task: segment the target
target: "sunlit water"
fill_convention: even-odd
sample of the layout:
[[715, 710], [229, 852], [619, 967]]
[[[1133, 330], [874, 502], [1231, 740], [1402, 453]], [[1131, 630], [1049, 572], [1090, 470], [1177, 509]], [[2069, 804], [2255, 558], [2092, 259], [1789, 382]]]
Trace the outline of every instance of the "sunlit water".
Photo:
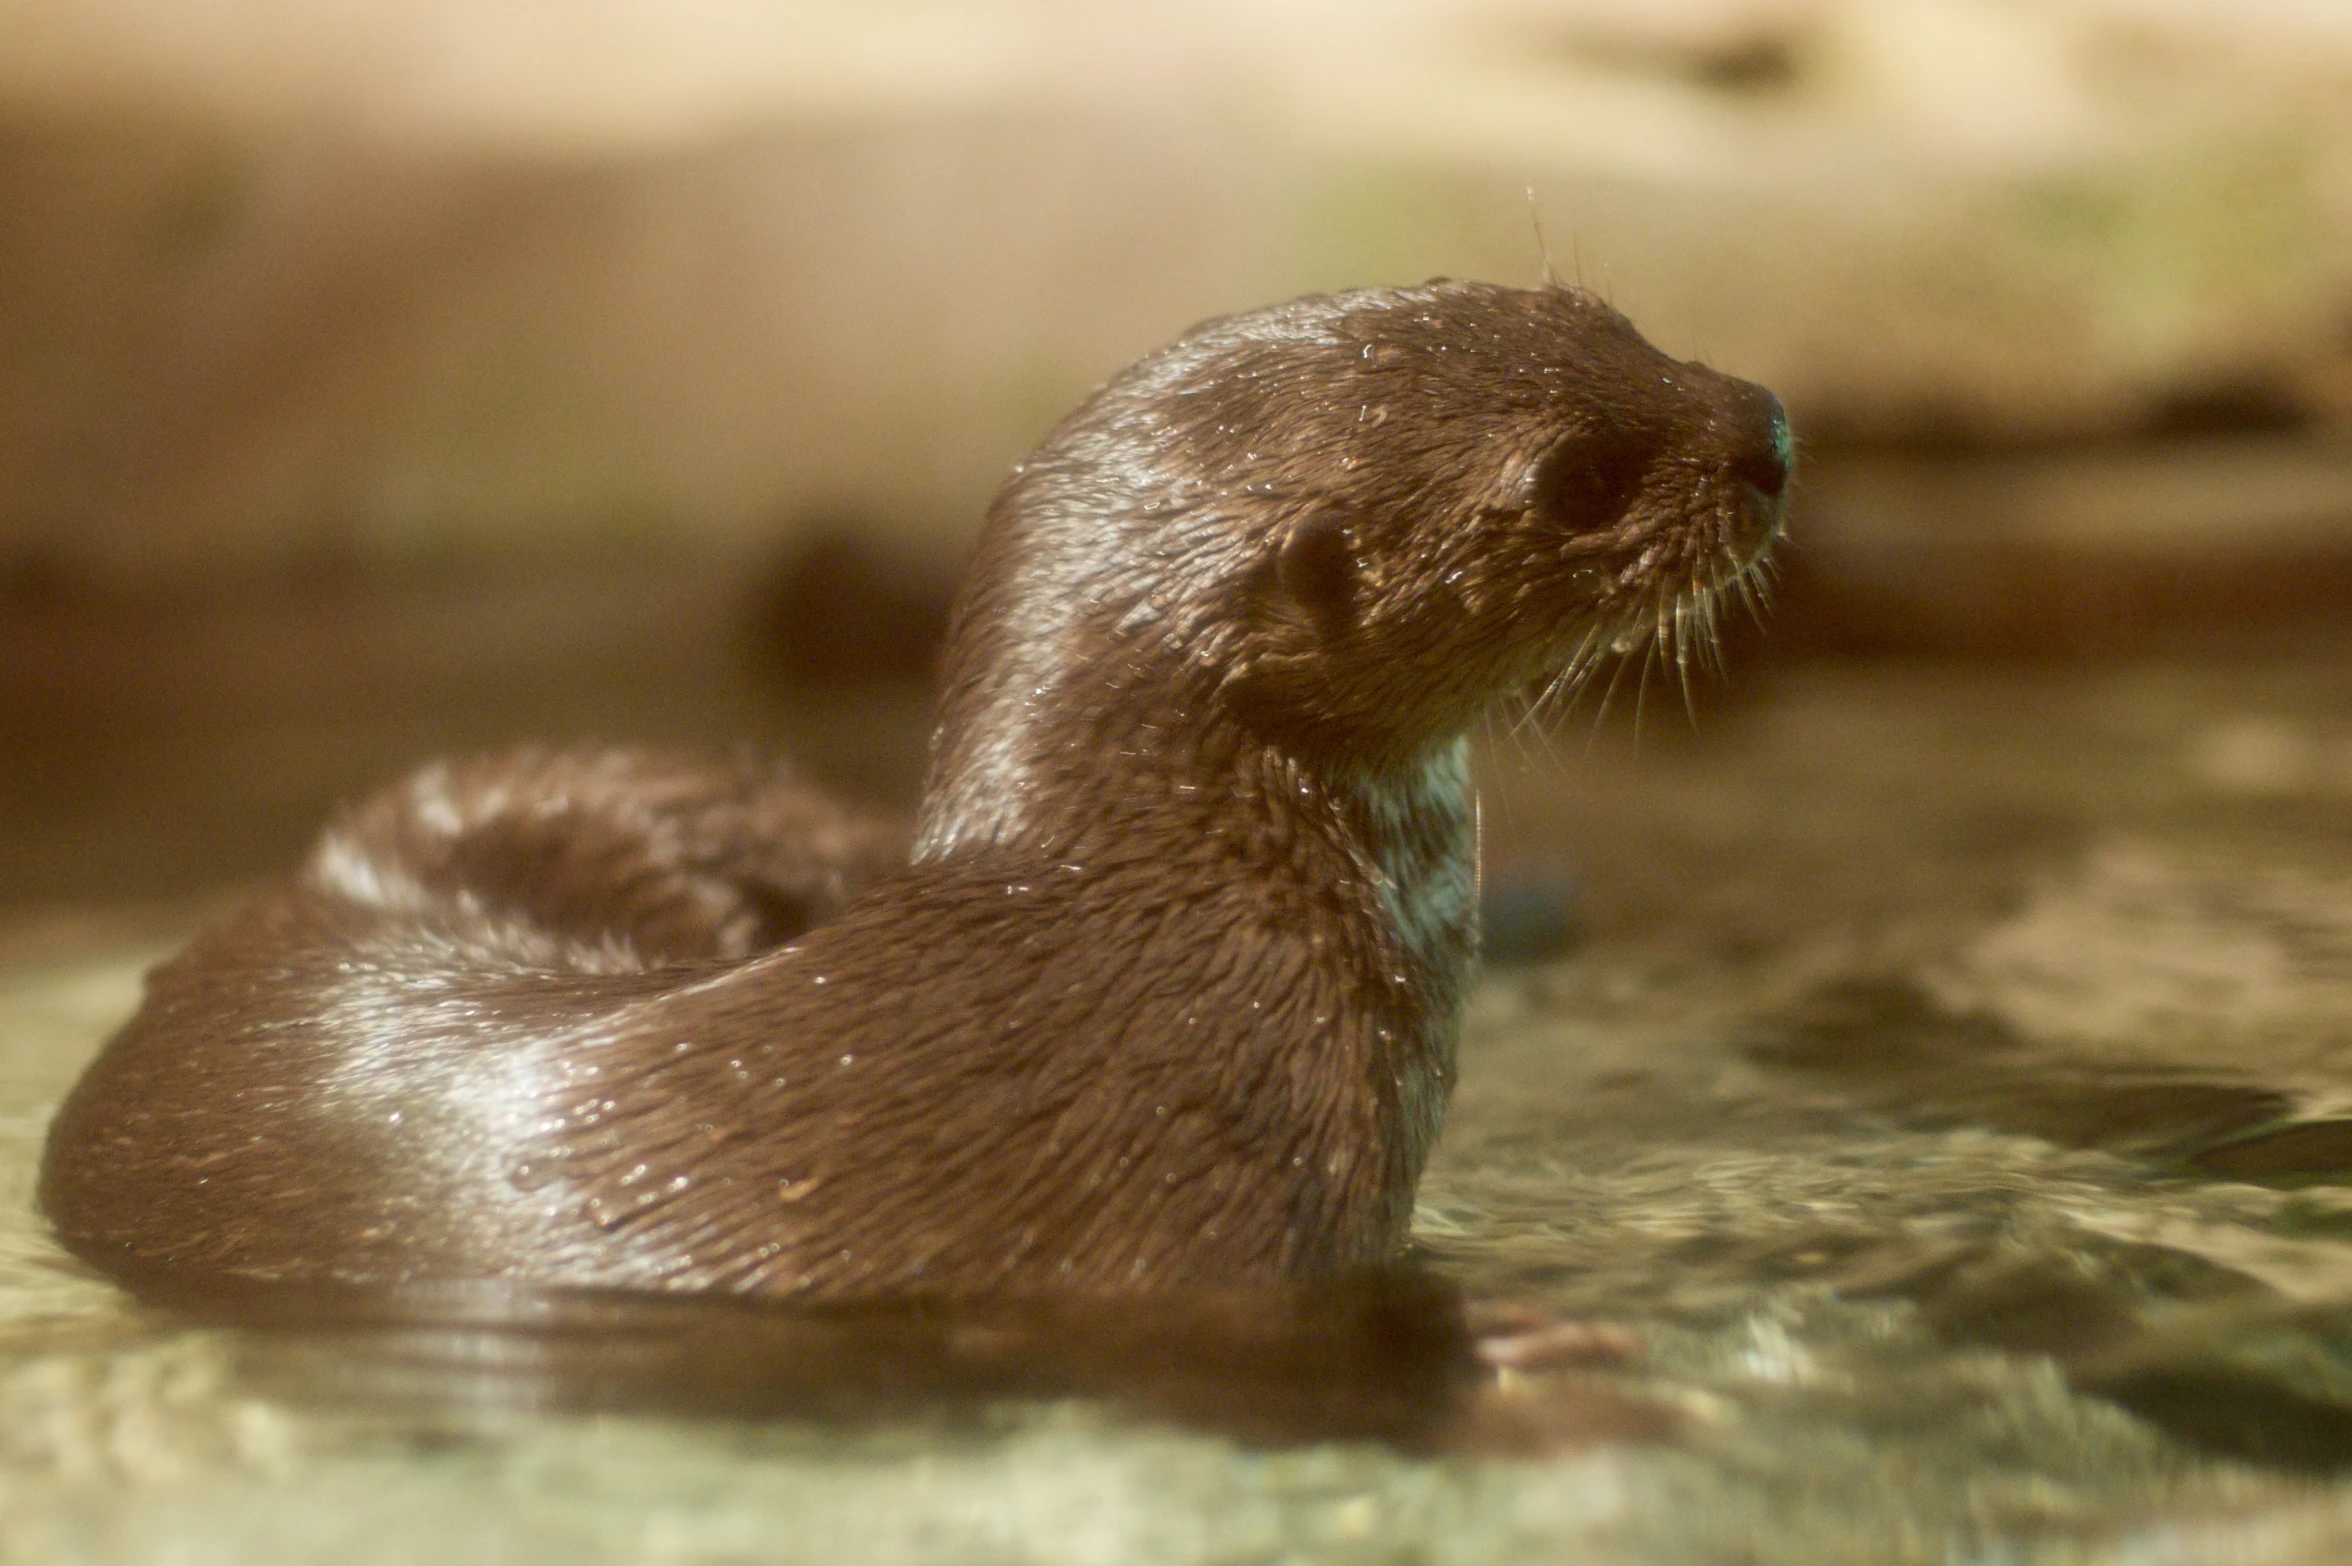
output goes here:
[[[1477, 995], [1454, 1112], [1421, 1198], [1421, 1243], [1466, 1290], [1634, 1328], [1643, 1353], [1626, 1366], [1533, 1372], [1501, 1392], [1554, 1415], [1550, 1449], [1522, 1457], [1408, 1455], [1368, 1442], [1258, 1447], [1075, 1400], [1019, 1402], [842, 1422], [534, 1413], [495, 1399], [417, 1407], [277, 1398], [251, 1380], [252, 1343], [146, 1312], [62, 1264], [28, 1203], [44, 1116], [85, 1056], [133, 1004], [146, 949], [105, 944], [0, 978], [0, 1560], [1236, 1562], [1240, 1561], [2332, 1561], [2352, 1557], [2352, 998], [2352, 675], [2340, 661], [2252, 670], [1991, 677], [1871, 672], [1795, 674], [1689, 723], [1649, 712], [1639, 748], [1614, 724], [1527, 758], [1498, 733], [1485, 815], [1496, 875], [1566, 876], [1584, 936], [1563, 958], [1490, 973]], [[1601, 1394], [1663, 1409], [1662, 1437], [1581, 1440], [1577, 1399]]]

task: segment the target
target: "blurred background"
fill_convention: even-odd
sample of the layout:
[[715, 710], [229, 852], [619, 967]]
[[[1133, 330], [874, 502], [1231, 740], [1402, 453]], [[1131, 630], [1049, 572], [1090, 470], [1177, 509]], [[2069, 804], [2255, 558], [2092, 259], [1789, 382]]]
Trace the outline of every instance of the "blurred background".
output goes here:
[[[1683, 1562], [2352, 1561], [2352, 4], [2345, 0], [860, 0], [0, 0], [0, 1557], [9, 1560], [1627, 1560]], [[1314, 290], [1458, 276], [1534, 285], [1549, 257], [1660, 344], [1777, 389], [1802, 445], [1777, 605], [1692, 697], [1657, 688], [1479, 736], [1490, 970], [1471, 998], [1460, 1087], [1418, 1201], [1415, 1243], [1469, 1294], [1631, 1327], [1647, 1359], [1599, 1383], [1674, 1410], [1674, 1444], [1567, 1461], [1423, 1464], [1332, 1446], [1285, 1461], [1050, 1408], [1033, 1424], [914, 1424], [844, 1448], [831, 1426], [732, 1433], [659, 1420], [342, 1422], [363, 1386], [328, 1356], [321, 1415], [239, 1390], [257, 1345], [187, 1331], [64, 1267], [30, 1194], [49, 1111], [160, 958], [210, 911], [293, 862], [335, 805], [432, 757], [538, 739], [781, 751], [844, 791], [905, 807], [919, 784], [943, 612], [988, 498], [1012, 462], [1101, 378], [1201, 319]], [[1574, 1438], [1582, 1372], [1525, 1378]]]
[[[0, 908], [19, 942], [68, 939], [82, 908], [145, 908], [177, 930], [196, 899], [287, 863], [334, 802], [437, 751], [577, 737], [786, 747], [831, 782], [905, 804], [918, 781], [931, 640], [985, 502], [1009, 464], [1098, 379], [1202, 317], [1319, 289], [1465, 275], [1532, 285], [1545, 264], [1611, 297], [1662, 347], [1771, 384], [1790, 406], [1804, 449], [1784, 594], [1767, 632], [1742, 636], [1729, 690], [1822, 659], [1959, 660], [2032, 670], [2099, 660], [2340, 660], [2352, 627], [2352, 7], [2330, 0], [1301, 0], [1153, 7], [892, 0], [0, 0]], [[2215, 742], [2224, 774], [2352, 793], [2352, 758], [2242, 724]]]

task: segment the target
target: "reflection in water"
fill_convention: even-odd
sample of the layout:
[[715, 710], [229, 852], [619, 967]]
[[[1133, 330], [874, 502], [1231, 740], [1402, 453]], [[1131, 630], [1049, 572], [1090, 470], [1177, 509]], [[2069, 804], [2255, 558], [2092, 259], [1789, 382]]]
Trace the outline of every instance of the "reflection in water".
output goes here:
[[1480, 1374], [1454, 1290], [1428, 1275], [1407, 1273], [1343, 1281], [1287, 1294], [1205, 1295], [1143, 1303], [1079, 1298], [910, 1301], [807, 1305], [724, 1296], [543, 1289], [494, 1281], [370, 1287], [261, 1284], [227, 1278], [140, 1288], [141, 1297], [205, 1324], [244, 1329], [238, 1359], [242, 1377], [273, 1396], [314, 1403], [351, 1401], [855, 1421], [1003, 1401], [1085, 1396], [1270, 1443], [1342, 1436], [1427, 1448], [1457, 1419]]
[[[1549, 1449], [1581, 1440], [1662, 1436], [1672, 1424], [1663, 1410], [1589, 1386], [1555, 1383], [1539, 1398], [1516, 1376], [1507, 1395], [1481, 1356], [1458, 1291], [1424, 1270], [1400, 1269], [1270, 1291], [1193, 1294], [1137, 1300], [1072, 1296], [805, 1304], [726, 1296], [547, 1289], [493, 1280], [369, 1287], [160, 1276], [139, 1283], [140, 1297], [203, 1325], [236, 1329], [234, 1373], [246, 1391], [295, 1405], [429, 1413], [456, 1411], [611, 1412], [852, 1424], [972, 1413], [994, 1404], [1077, 1398], [1260, 1446], [1370, 1439], [1407, 1452]], [[1520, 1360], [1558, 1346], [1560, 1327], [1488, 1308], [1481, 1316], [1504, 1330], [1485, 1339]], [[1569, 1359], [1589, 1355], [1595, 1339], [1570, 1332]]]

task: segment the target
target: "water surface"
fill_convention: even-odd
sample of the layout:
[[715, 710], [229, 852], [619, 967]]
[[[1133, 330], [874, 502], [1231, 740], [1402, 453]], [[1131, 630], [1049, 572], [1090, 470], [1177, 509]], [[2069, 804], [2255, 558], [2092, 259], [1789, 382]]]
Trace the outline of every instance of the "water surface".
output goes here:
[[729, 1562], [1742, 1561], [2335, 1561], [2352, 1555], [2352, 763], [2352, 659], [2046, 674], [1816, 668], [1778, 673], [1691, 727], [1652, 708], [1638, 749], [1621, 726], [1496, 744], [1485, 775], [1493, 876], [1531, 880], [1574, 916], [1564, 952], [1488, 974], [1476, 994], [1458, 1098], [1423, 1193], [1416, 1231], [1434, 1269], [1473, 1296], [1631, 1328], [1637, 1359], [1521, 1373], [1499, 1390], [1540, 1436], [1510, 1455], [1376, 1439], [1266, 1439], [1171, 1410], [1029, 1386], [826, 1413], [595, 1412], [512, 1396], [319, 1397], [320, 1358], [142, 1308], [62, 1262], [28, 1203], [44, 1118], [80, 1063], [135, 1002], [138, 969], [163, 949], [140, 910], [101, 911], [0, 976], [0, 1560]]

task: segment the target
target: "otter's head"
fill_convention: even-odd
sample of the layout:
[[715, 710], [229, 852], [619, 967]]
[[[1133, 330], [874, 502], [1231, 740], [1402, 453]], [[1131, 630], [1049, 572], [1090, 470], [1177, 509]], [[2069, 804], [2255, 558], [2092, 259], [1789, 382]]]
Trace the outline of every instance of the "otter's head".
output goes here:
[[921, 853], [1005, 835], [982, 800], [1024, 786], [1049, 751], [1098, 718], [1162, 708], [1192, 723], [1228, 720], [1313, 764], [1403, 765], [1449, 742], [1496, 701], [1608, 652], [1661, 641], [1679, 655], [1699, 636], [1715, 597], [1751, 573], [1780, 528], [1792, 446], [1780, 403], [1765, 389], [1659, 352], [1619, 313], [1582, 290], [1443, 283], [1305, 299], [1208, 323], [1113, 379], [1059, 425], [999, 494], [958, 609]]

